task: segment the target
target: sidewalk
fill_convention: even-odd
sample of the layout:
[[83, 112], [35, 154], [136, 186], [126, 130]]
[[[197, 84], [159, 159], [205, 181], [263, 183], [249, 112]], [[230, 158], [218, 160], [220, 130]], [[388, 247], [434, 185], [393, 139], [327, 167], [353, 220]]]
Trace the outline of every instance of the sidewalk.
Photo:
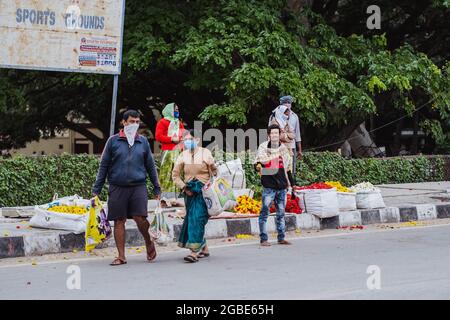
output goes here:
[[450, 181], [444, 181], [442, 182], [412, 183], [402, 184], [383, 184], [378, 186], [381, 190], [386, 206], [400, 206], [420, 204], [439, 204], [443, 201], [450, 202]]
[[[387, 185], [380, 185], [387, 208], [342, 212], [336, 217], [320, 219], [311, 214], [305, 213], [299, 215], [291, 214], [286, 214], [286, 231], [332, 229], [355, 225], [364, 225], [450, 218], [450, 195], [446, 192], [450, 187], [450, 181], [442, 182]], [[60, 253], [84, 250], [84, 234], [76, 234], [65, 231], [30, 228], [27, 219], [15, 219], [3, 218], [0, 213], [0, 258], [40, 255], [51, 253]], [[206, 228], [206, 239], [232, 237], [242, 234], [247, 235], [258, 235], [259, 231], [257, 215], [253, 218], [227, 219], [210, 219]], [[144, 242], [133, 221], [127, 221], [126, 246], [143, 246]], [[175, 242], [181, 230], [182, 220], [169, 217], [170, 235]], [[276, 232], [274, 216], [270, 216], [268, 222], [268, 233]], [[114, 238], [110, 239], [101, 245], [102, 248], [114, 246]]]

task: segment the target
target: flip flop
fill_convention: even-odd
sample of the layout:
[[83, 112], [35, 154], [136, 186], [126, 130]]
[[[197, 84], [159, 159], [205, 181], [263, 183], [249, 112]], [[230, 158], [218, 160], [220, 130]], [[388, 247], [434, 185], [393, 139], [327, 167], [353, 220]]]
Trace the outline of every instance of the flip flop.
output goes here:
[[115, 258], [111, 264], [110, 262], [110, 266], [117, 266], [127, 264], [127, 261], [123, 259], [119, 258]]
[[198, 259], [195, 257], [191, 255], [187, 255], [189, 256], [184, 257], [184, 260], [187, 262], [193, 263], [198, 262]]
[[157, 254], [156, 249], [154, 242], [153, 240], [151, 243], [151, 248], [150, 246], [151, 251], [150, 255], [147, 250], [147, 259], [150, 263], [152, 261], [156, 258]]
[[205, 258], [210, 256], [210, 253], [208, 253], [200, 252], [197, 256], [197, 258]]

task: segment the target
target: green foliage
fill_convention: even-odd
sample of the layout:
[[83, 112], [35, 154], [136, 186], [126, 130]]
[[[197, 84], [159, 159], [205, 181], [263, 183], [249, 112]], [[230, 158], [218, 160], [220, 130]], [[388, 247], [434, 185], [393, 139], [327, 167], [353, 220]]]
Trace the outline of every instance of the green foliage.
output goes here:
[[[0, 160], [0, 206], [22, 206], [46, 203], [52, 199], [54, 192], [60, 196], [66, 196], [76, 194], [86, 197], [91, 197], [91, 189], [96, 177], [99, 161], [98, 157], [85, 155], [62, 155], [64, 156], [22, 157], [6, 160]], [[442, 158], [428, 159], [424, 157], [402, 158], [346, 160], [335, 153], [326, 152], [322, 153], [305, 153], [303, 159], [299, 164], [297, 179], [300, 185], [327, 180], [338, 180], [349, 186], [366, 180], [374, 184], [437, 181], [443, 180], [444, 168], [444, 163]], [[255, 191], [256, 196], [260, 195], [262, 190], [259, 177], [254, 170], [251, 156], [246, 156], [242, 158], [244, 165], [248, 187]], [[101, 195], [101, 199], [106, 199], [107, 191], [106, 185]], [[151, 183], [147, 182], [149, 195], [153, 194]], [[228, 153], [224, 159], [231, 159], [237, 155]], [[159, 167], [159, 161], [155, 162]]]
[[393, 183], [407, 183], [433, 181], [439, 181], [443, 179], [444, 169], [444, 163], [442, 159], [429, 159], [425, 157], [419, 156], [412, 158], [395, 158], [379, 159], [375, 158], [346, 160], [335, 153], [326, 152], [322, 153], [306, 153], [300, 165], [300, 170], [297, 174], [297, 178], [300, 184], [306, 184], [328, 180], [337, 180], [348, 186], [350, 186], [361, 182], [368, 181], [374, 184]]
[[[287, 8], [287, 2], [279, 0], [219, 0], [215, 1], [144, 0], [127, 2], [124, 36], [123, 65], [119, 91], [119, 108], [132, 107], [140, 109], [148, 126], [153, 129], [155, 119], [149, 105], [158, 107], [173, 99], [180, 105], [183, 118], [190, 124], [199, 117], [210, 126], [238, 127], [243, 126], [264, 127], [267, 123], [267, 117], [281, 94], [289, 94], [295, 97], [294, 109], [300, 116], [303, 128], [313, 133], [310, 144], [318, 143], [331, 133], [338, 134], [356, 121], [363, 121], [373, 115], [390, 113], [394, 105], [398, 114], [412, 114], [421, 105], [430, 100], [434, 102], [421, 112], [421, 120], [448, 121], [450, 113], [450, 80], [446, 49], [448, 0], [436, 0], [432, 2], [396, 1], [381, 1], [385, 34], [376, 34], [365, 27], [367, 1], [314, 1], [304, 1], [303, 10], [293, 11]], [[61, 129], [71, 128], [87, 136], [78, 120], [87, 120], [103, 132], [104, 137], [87, 137], [92, 140], [101, 140], [108, 136], [112, 84], [109, 76], [9, 70], [0, 70], [0, 148], [23, 146], [26, 142], [37, 138], [42, 131], [46, 137]], [[416, 42], [434, 38], [441, 39], [434, 42], [445, 46], [428, 49]], [[408, 25], [412, 22], [421, 25], [426, 32]], [[432, 54], [439, 54], [439, 59], [432, 61]]]

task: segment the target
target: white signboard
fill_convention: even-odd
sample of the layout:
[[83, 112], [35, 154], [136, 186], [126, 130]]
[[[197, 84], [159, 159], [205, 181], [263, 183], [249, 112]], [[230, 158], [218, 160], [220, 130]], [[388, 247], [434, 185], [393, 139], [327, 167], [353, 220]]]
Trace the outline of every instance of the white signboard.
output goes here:
[[0, 67], [9, 68], [80, 72], [115, 74], [120, 74], [121, 67], [124, 14], [124, 0], [0, 0]]

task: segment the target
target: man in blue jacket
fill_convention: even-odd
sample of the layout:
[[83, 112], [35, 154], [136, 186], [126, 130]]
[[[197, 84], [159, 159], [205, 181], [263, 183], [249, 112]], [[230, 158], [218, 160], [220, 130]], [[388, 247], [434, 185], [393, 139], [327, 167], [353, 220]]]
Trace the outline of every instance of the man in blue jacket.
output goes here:
[[114, 266], [127, 263], [125, 255], [125, 224], [128, 219], [134, 219], [145, 241], [147, 250], [147, 260], [152, 262], [157, 256], [155, 245], [150, 236], [149, 231], [150, 224], [147, 220], [147, 211], [148, 197], [146, 184], [147, 172], [154, 187], [156, 197], [159, 199], [160, 189], [156, 167], [148, 141], [144, 136], [137, 134], [141, 117], [136, 110], [128, 110], [123, 115], [123, 122], [124, 128], [117, 134], [110, 137], [107, 142], [102, 155], [99, 169], [93, 189], [93, 195], [99, 195], [107, 178], [109, 183], [108, 200], [108, 220], [114, 221], [114, 236], [119, 256], [110, 264]]

